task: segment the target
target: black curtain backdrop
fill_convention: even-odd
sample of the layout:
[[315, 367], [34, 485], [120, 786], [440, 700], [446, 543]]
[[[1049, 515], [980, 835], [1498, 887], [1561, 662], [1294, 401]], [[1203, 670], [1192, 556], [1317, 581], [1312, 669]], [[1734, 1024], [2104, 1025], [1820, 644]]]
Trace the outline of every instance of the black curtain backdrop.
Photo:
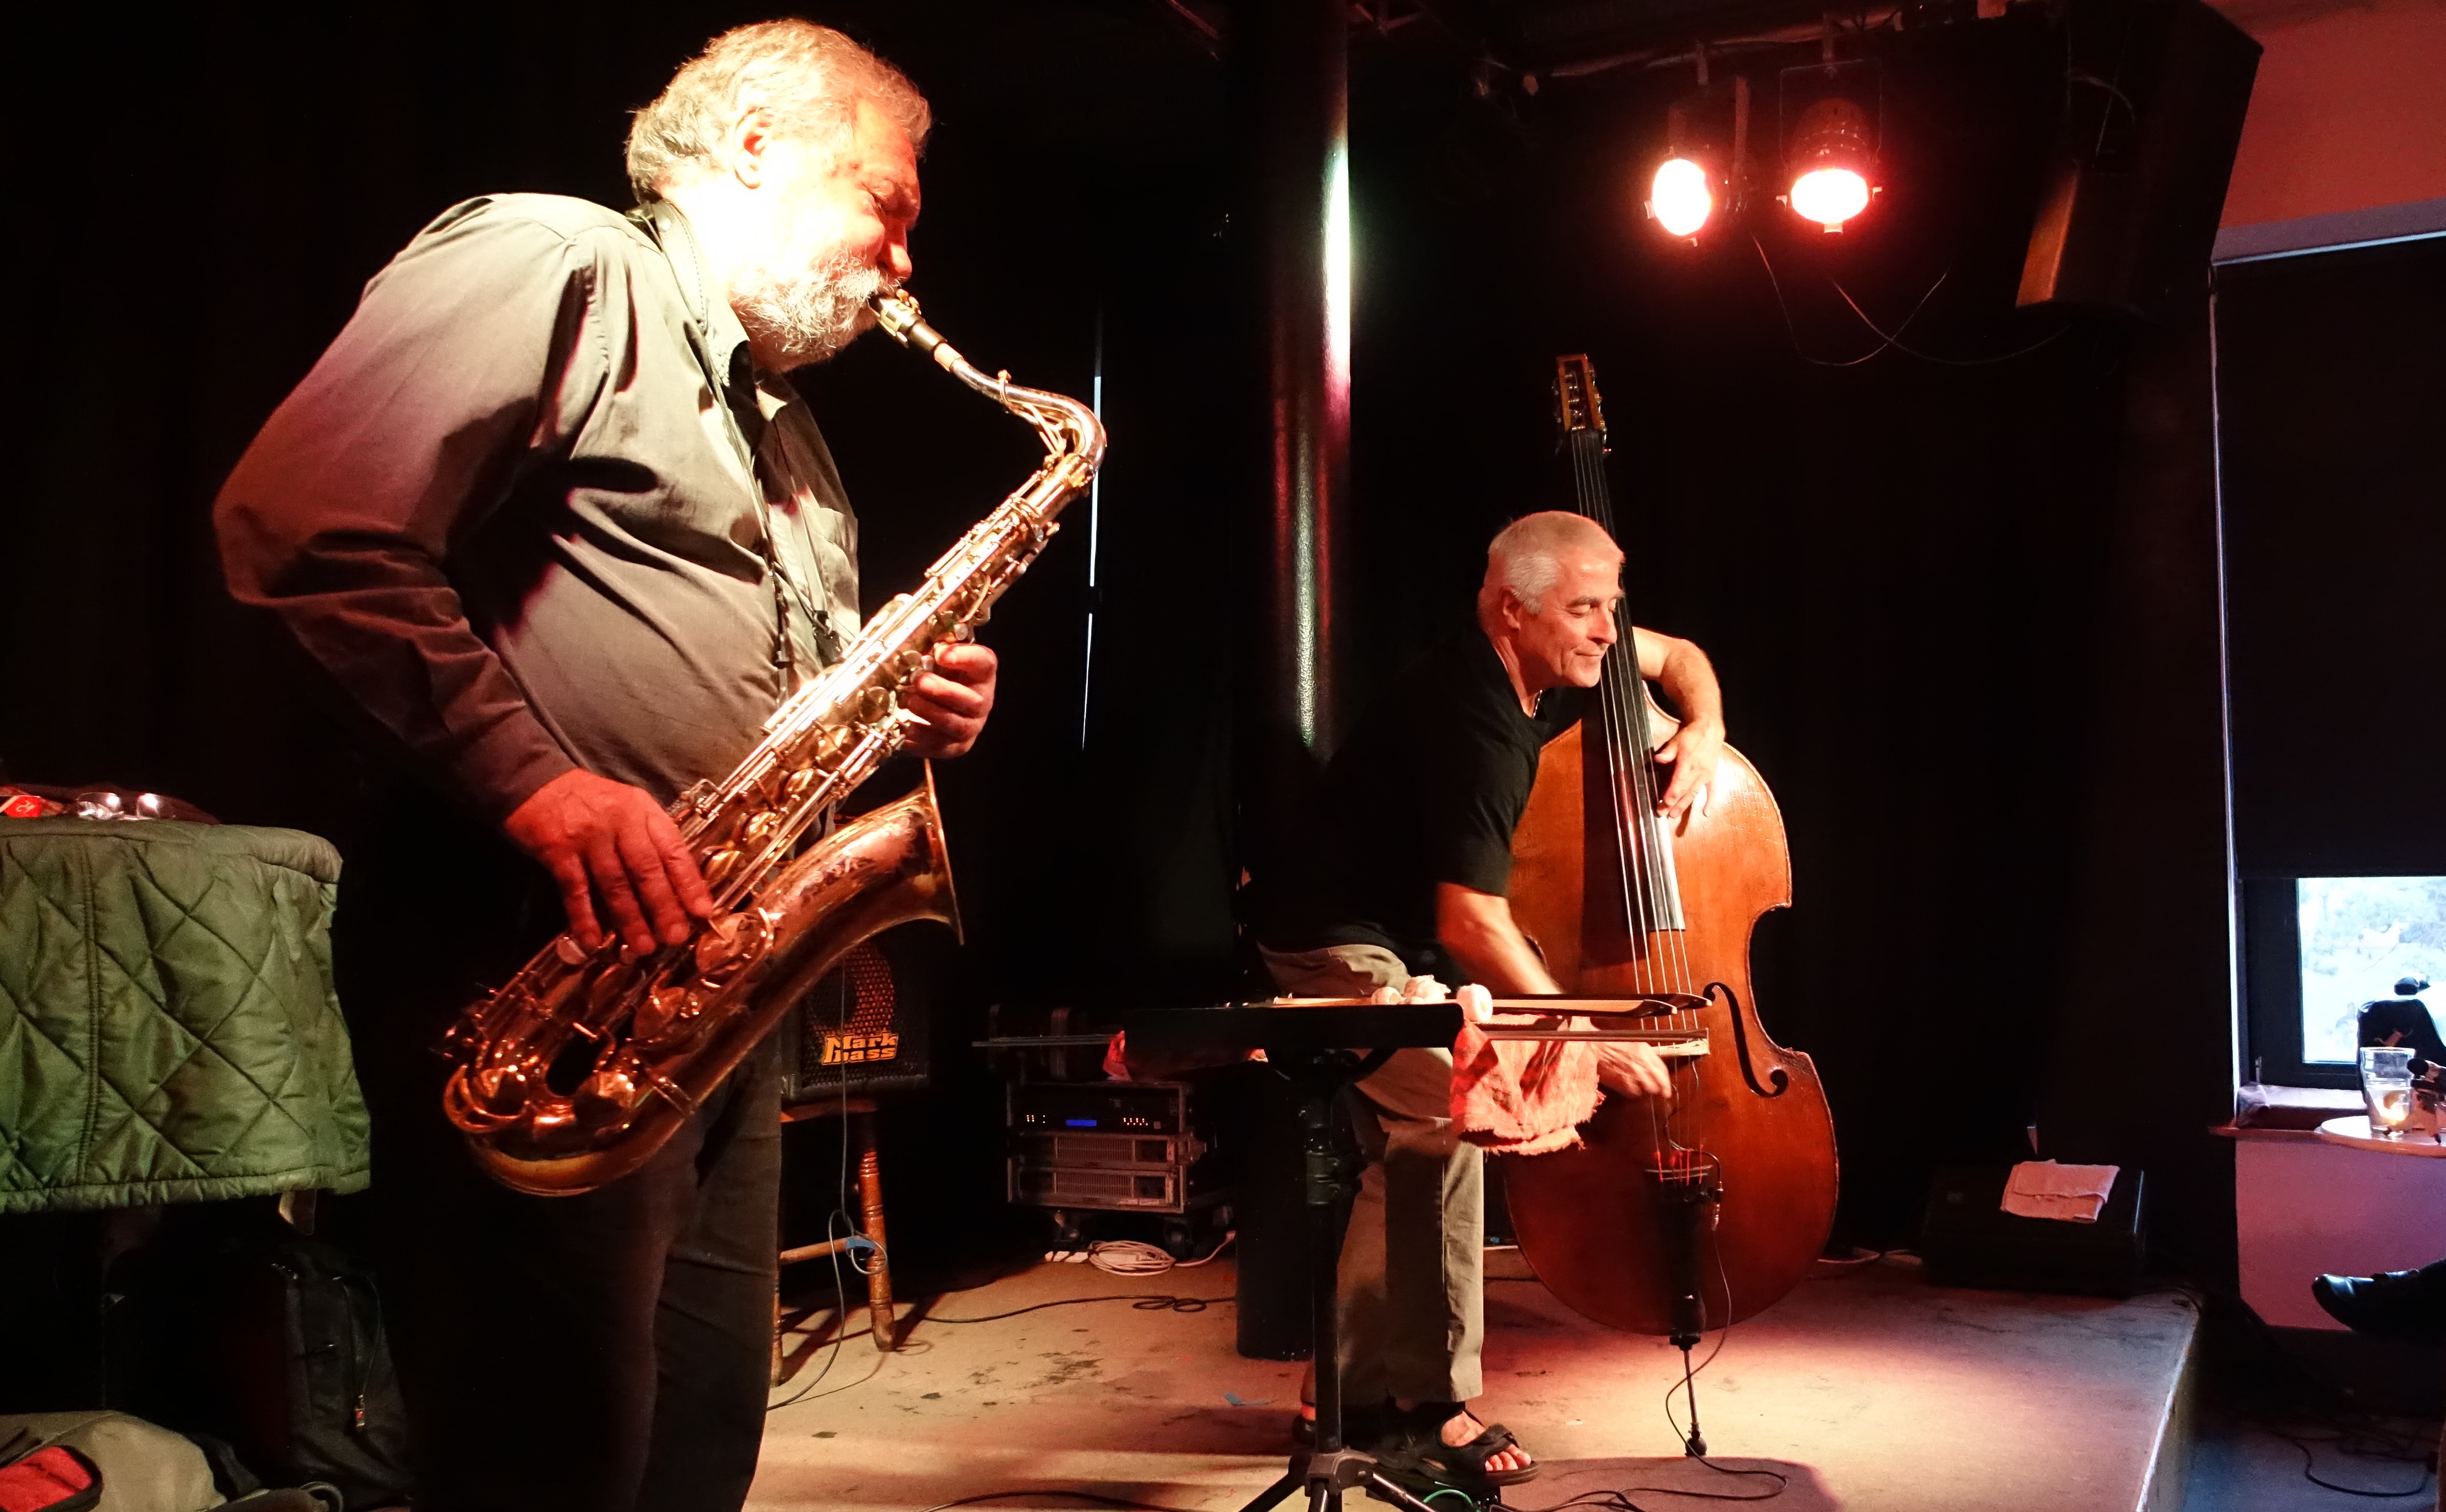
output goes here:
[[2446, 560], [2446, 457], [2437, 444], [2446, 399], [2446, 237], [2237, 265], [2220, 271], [2216, 317], [2232, 675], [2236, 849], [2239, 869], [2250, 878], [2446, 874], [2446, 622], [2437, 583]]
[[[2230, 1268], [2230, 1185], [2205, 1128], [2230, 1111], [2230, 1036], [2206, 322], [2173, 332], [2011, 307], [2042, 159], [2063, 100], [2061, 37], [2020, 9], [2008, 21], [1886, 37], [1887, 195], [1839, 239], [1759, 204], [1745, 232], [1676, 246], [1640, 219], [1637, 183], [1676, 81], [1630, 72], [1479, 98], [1459, 57], [1412, 41], [1363, 41], [1354, 53], [1356, 655], [1363, 690], [1465, 614], [1490, 532], [1556, 486], [1545, 387], [1557, 351], [1592, 353], [1606, 389], [1636, 618], [1700, 641], [1723, 673], [1733, 736], [1775, 787], [1791, 828], [1797, 903], [1759, 936], [1760, 1007], [1778, 1038], [1817, 1055], [1844, 1149], [1844, 1238], [1908, 1243], [1932, 1164], [2014, 1156], [2034, 1121], [2050, 1154], [2146, 1165], [2161, 1185], [2167, 1259], [2201, 1275]], [[9, 421], [20, 484], [0, 565], [0, 633], [19, 660], [0, 714], [0, 760], [27, 780], [115, 779], [178, 792], [235, 822], [303, 824], [347, 842], [355, 769], [221, 595], [206, 511], [228, 465], [344, 320], [365, 277], [445, 204], [491, 189], [557, 190], [621, 204], [624, 120], [707, 34], [757, 13], [724, 7], [616, 5], [173, 17], [98, 54], [65, 38], [31, 52], [49, 118], [122, 127], [60, 162], [24, 204], [23, 344]], [[969, 936], [938, 1032], [938, 1092], [896, 1107], [894, 1234], [905, 1256], [960, 1253], [999, 1194], [990, 1080], [966, 1051], [988, 1004], [1215, 999], [1234, 990], [1230, 705], [1235, 558], [1263, 453], [1223, 67], [1157, 7], [850, 4], [824, 10], [907, 67], [938, 105], [913, 287], [964, 350], [1025, 381], [1086, 393], [1101, 323], [1112, 454], [1102, 492], [1093, 696], [1081, 747], [1085, 507], [986, 632], [1006, 658], [1001, 708], [980, 750], [939, 773]], [[1024, 431], [877, 341], [804, 378], [862, 514], [870, 597], [895, 592], [1031, 464]], [[1884, 350], [1835, 285], [1879, 323], [1940, 363]], [[1752, 73], [1771, 134], [1775, 66]]]

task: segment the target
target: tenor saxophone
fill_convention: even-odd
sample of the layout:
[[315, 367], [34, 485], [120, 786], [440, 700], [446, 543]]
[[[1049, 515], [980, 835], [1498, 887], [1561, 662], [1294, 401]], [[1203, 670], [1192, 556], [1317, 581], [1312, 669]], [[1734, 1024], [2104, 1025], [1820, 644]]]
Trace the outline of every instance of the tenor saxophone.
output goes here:
[[1104, 429], [1087, 406], [978, 370], [924, 321], [915, 300], [894, 290], [870, 301], [886, 332], [1035, 428], [1046, 449], [1038, 470], [935, 562], [916, 591], [895, 597], [872, 619], [835, 666], [786, 699], [768, 721], [759, 745], [725, 780], [696, 784], [670, 806], [718, 906], [687, 943], [633, 956], [612, 938], [589, 952], [564, 933], [500, 988], [467, 1007], [443, 1043], [456, 1064], [444, 1089], [443, 1107], [487, 1172], [514, 1189], [539, 1195], [579, 1194], [637, 1170], [828, 971], [861, 941], [899, 923], [931, 918], [959, 930], [958, 911], [930, 767], [916, 791], [818, 836], [823, 817], [901, 747], [920, 719], [901, 706], [901, 693], [945, 646], [966, 640], [1052, 537], [1060, 510], [1088, 487], [1104, 453]]

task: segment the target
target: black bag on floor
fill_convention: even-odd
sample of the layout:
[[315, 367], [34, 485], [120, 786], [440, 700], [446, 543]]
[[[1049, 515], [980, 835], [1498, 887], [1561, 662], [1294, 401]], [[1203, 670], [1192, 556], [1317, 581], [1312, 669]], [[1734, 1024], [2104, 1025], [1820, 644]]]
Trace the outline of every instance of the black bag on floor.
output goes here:
[[294, 1233], [267, 1213], [245, 1213], [233, 1222], [190, 1224], [122, 1258], [115, 1269], [111, 1323], [113, 1404], [180, 1431], [225, 1440], [247, 1468], [273, 1487], [325, 1483], [339, 1489], [349, 1508], [380, 1507], [406, 1501], [405, 1418], [383, 1333], [374, 1277], [337, 1246]]
[[1925, 1213], [1918, 1247], [1929, 1280], [1939, 1285], [2127, 1298], [2141, 1287], [2146, 1268], [2145, 1173], [2128, 1166], [2119, 1170], [2098, 1219], [2085, 1223], [2024, 1217], [2003, 1211], [2001, 1202], [2012, 1174], [2008, 1166], [1947, 1166], [1938, 1168]]

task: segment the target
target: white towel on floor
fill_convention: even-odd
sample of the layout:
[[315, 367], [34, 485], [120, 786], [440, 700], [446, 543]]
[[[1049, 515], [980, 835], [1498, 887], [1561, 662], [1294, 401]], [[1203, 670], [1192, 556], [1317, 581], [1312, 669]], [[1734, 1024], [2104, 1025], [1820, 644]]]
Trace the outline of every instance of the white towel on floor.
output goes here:
[[2053, 1161], [2019, 1162], [2012, 1171], [2000, 1204], [2004, 1212], [2023, 1217], [2095, 1223], [2108, 1198], [2120, 1167], [2113, 1165], [2060, 1164]]

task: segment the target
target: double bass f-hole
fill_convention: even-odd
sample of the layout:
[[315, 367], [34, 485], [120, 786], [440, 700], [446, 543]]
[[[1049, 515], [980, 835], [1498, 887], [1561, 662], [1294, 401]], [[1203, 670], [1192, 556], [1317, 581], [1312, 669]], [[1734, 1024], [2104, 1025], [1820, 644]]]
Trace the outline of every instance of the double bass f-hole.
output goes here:
[[1740, 1000], [1732, 988], [1721, 981], [1708, 983], [1703, 994], [1711, 1002], [1721, 994], [1730, 1012], [1739, 1064], [1744, 1081], [1752, 1092], [1762, 1098], [1781, 1097], [1790, 1089], [1790, 1075], [1780, 1067], [1770, 1068], [1767, 1080], [1774, 1087], [1771, 1091], [1761, 1084], [1752, 1061]]

